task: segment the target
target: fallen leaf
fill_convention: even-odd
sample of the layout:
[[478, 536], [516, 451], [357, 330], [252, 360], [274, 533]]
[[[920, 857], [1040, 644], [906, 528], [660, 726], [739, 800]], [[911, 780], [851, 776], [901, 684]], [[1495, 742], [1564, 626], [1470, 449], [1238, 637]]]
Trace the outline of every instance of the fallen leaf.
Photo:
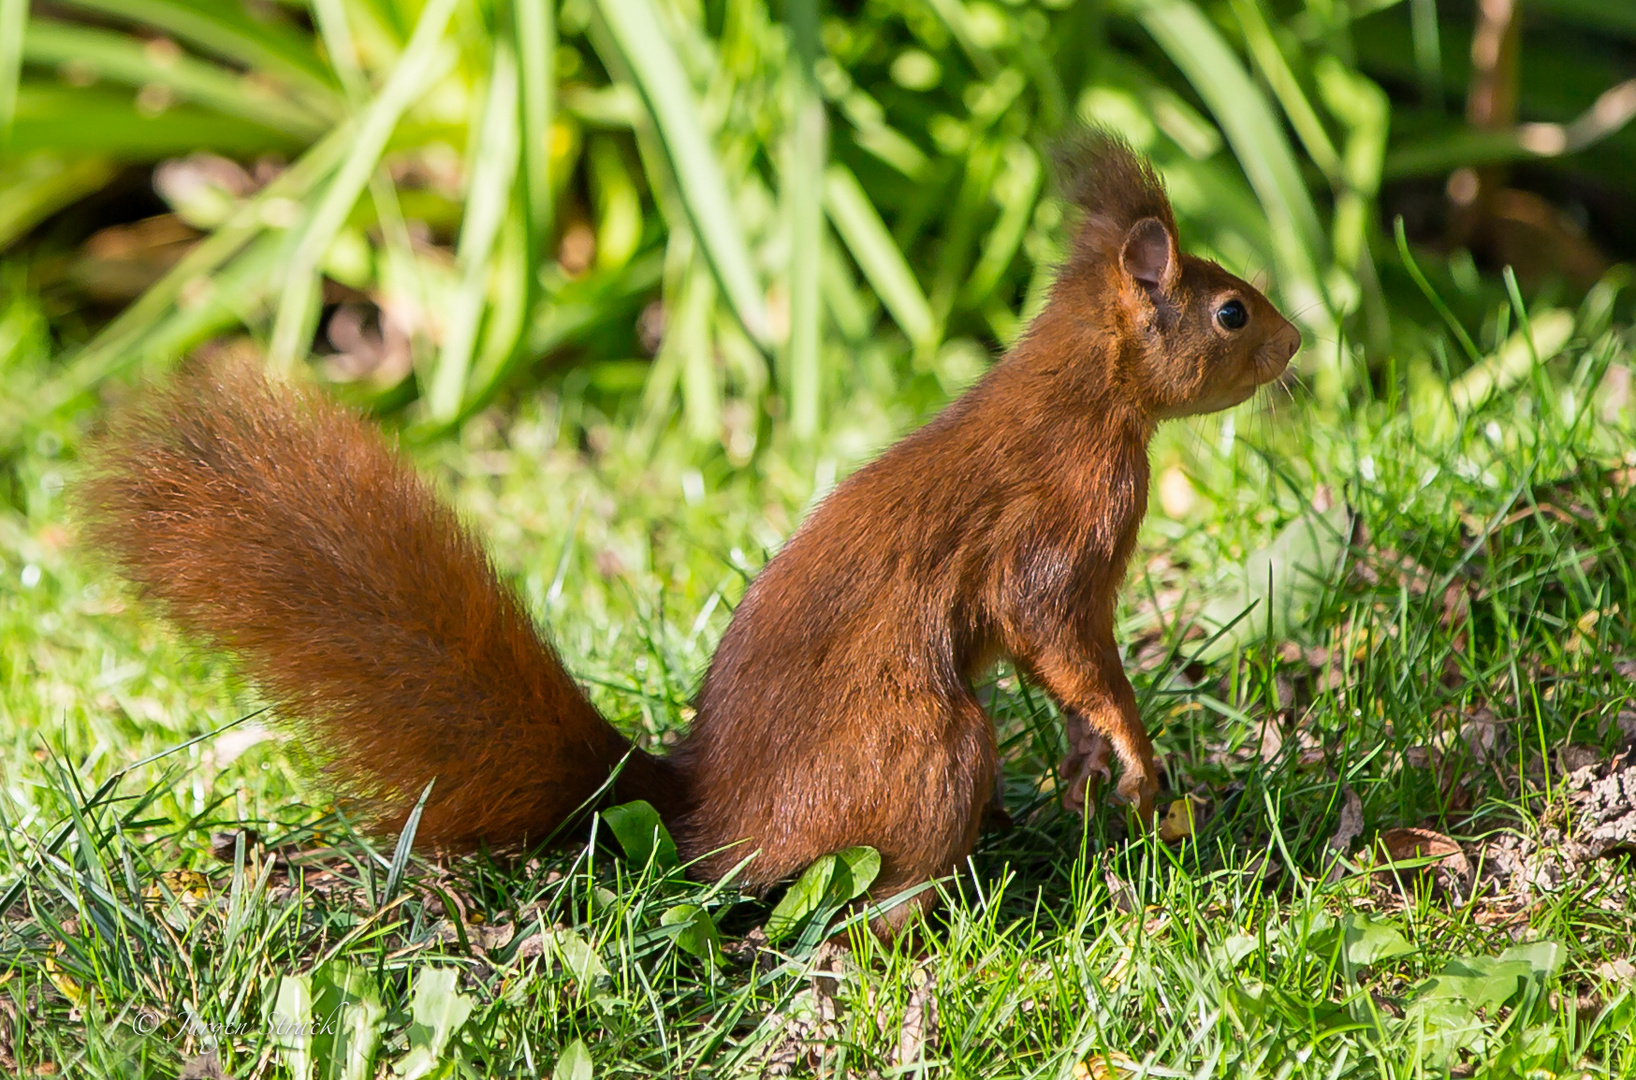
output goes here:
[[888, 1056], [888, 1066], [911, 1067], [925, 1060], [927, 1044], [935, 1044], [938, 1033], [938, 1018], [934, 980], [923, 964], [912, 976], [915, 983], [908, 999], [899, 1029], [898, 1042], [894, 1052]]
[[1141, 906], [1140, 900], [1132, 887], [1110, 871], [1105, 873], [1105, 881], [1110, 897], [1118, 911], [1128, 914], [1139, 910]]
[[1199, 796], [1190, 795], [1170, 802], [1158, 826], [1158, 835], [1164, 842], [1173, 842], [1194, 835], [1196, 819], [1207, 804]]
[[1326, 881], [1332, 882], [1339, 879], [1342, 873], [1339, 858], [1348, 855], [1352, 844], [1363, 832], [1363, 820], [1361, 799], [1349, 785], [1342, 785], [1342, 805], [1336, 829], [1327, 842], [1327, 847], [1337, 858], [1326, 874]]
[[1354, 517], [1344, 503], [1321, 513], [1315, 512], [1289, 523], [1268, 545], [1249, 557], [1228, 579], [1224, 593], [1200, 612], [1200, 621], [1208, 631], [1217, 631], [1211, 641], [1196, 654], [1196, 659], [1208, 662], [1230, 655], [1237, 649], [1257, 641], [1282, 638], [1288, 629], [1304, 619], [1342, 564], [1353, 529]]
[[1076, 1080], [1121, 1080], [1136, 1073], [1140, 1067], [1138, 1062], [1124, 1054], [1115, 1051], [1104, 1054], [1096, 1055], [1076, 1064], [1072, 1076]]
[[178, 1080], [227, 1080], [215, 1049], [199, 1055], [185, 1059], [178, 1075]]
[[[1378, 871], [1379, 878], [1389, 885], [1394, 881], [1399, 870], [1412, 870], [1418, 877], [1430, 874], [1437, 885], [1457, 897], [1463, 896], [1472, 874], [1471, 866], [1459, 844], [1447, 836], [1428, 829], [1416, 828], [1400, 828], [1384, 831], [1377, 836], [1376, 845], [1383, 858], [1383, 864]], [[1406, 862], [1418, 863], [1411, 868], [1395, 865]]]
[[[68, 1001], [77, 1006], [85, 1005], [87, 998], [87, 994], [83, 987], [59, 967], [53, 954], [45, 957], [44, 965], [47, 976]], [[64, 943], [58, 942], [55, 948], [55, 955], [60, 955], [64, 950]]]
[[162, 904], [166, 890], [186, 907], [193, 908], [210, 897], [209, 880], [201, 873], [191, 870], [165, 870], [160, 875], [159, 880], [151, 883], [142, 889], [142, 898], [151, 907]]

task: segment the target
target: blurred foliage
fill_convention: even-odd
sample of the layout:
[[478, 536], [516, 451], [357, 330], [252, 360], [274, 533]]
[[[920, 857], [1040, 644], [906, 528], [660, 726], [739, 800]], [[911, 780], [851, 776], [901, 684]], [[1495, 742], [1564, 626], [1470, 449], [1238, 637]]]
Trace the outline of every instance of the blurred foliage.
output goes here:
[[[1507, 163], [1522, 162], [1574, 207], [1611, 193], [1616, 208], [1636, 167], [1636, 79], [1636, 8], [1587, 0], [1526, 0], [1529, 14], [1493, 26], [1452, 0], [873, 0], [821, 8], [815, 0], [482, 0], [52, 0], [0, 0], [0, 246], [40, 248], [40, 223], [103, 213], [119, 178], [147, 168], [168, 213], [102, 230], [75, 255], [33, 261], [34, 277], [66, 281], [102, 304], [56, 326], [66, 358], [0, 406], [0, 442], [120, 373], [160, 369], [199, 344], [243, 326], [277, 366], [315, 362], [375, 409], [406, 407], [417, 435], [444, 431], [551, 364], [571, 364], [608, 394], [640, 392], [642, 425], [652, 433], [679, 413], [690, 436], [747, 462], [772, 416], [786, 414], [797, 438], [814, 434], [861, 356], [882, 352], [948, 394], [975, 377], [1042, 301], [1062, 239], [1062, 207], [1050, 194], [1048, 145], [1066, 127], [1085, 120], [1118, 129], [1162, 167], [1190, 247], [1260, 280], [1309, 329], [1305, 374], [1318, 396], [1336, 401], [1390, 357], [1433, 357], [1447, 378], [1466, 363], [1382, 223], [1397, 212], [1454, 254], [1429, 265], [1464, 317], [1494, 309], [1507, 289], [1467, 253], [1511, 261], [1503, 226], [1541, 201], [1507, 187]], [[1607, 270], [1607, 257], [1555, 218], [1525, 236], [1569, 254], [1521, 271], [1529, 288], [1582, 290]], [[1403, 205], [1378, 205], [1388, 181]]]

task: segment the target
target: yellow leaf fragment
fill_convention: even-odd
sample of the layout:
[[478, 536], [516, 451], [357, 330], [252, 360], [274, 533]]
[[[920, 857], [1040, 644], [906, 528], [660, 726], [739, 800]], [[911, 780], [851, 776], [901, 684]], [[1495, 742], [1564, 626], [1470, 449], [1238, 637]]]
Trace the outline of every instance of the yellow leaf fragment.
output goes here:
[[1076, 1080], [1119, 1080], [1135, 1074], [1138, 1070], [1140, 1064], [1116, 1050], [1105, 1054], [1095, 1055], [1075, 1065], [1072, 1077]]
[[1203, 809], [1204, 801], [1195, 796], [1189, 796], [1172, 801], [1168, 806], [1158, 826], [1158, 835], [1164, 842], [1172, 842], [1194, 835], [1197, 810]]

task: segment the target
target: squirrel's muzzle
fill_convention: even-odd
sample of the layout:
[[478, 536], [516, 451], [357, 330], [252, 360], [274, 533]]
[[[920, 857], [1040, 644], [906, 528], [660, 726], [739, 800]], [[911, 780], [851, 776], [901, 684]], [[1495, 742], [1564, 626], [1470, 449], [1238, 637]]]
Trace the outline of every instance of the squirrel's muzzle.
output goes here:
[[1284, 326], [1266, 340], [1257, 351], [1256, 365], [1259, 382], [1269, 381], [1281, 375], [1302, 344], [1302, 337], [1297, 327], [1286, 321]]

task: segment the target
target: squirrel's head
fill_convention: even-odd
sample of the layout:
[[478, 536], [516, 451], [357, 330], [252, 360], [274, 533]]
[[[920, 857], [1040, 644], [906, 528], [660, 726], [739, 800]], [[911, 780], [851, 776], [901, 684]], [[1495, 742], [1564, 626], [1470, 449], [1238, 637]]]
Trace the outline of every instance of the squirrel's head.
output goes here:
[[1302, 343], [1300, 333], [1259, 290], [1213, 262], [1181, 253], [1171, 203], [1152, 167], [1118, 138], [1095, 129], [1079, 137], [1065, 156], [1071, 177], [1066, 194], [1085, 212], [1052, 300], [1068, 318], [1085, 320], [1118, 341], [1113, 375], [1126, 396], [1141, 404], [1154, 419], [1164, 419], [1219, 410], [1247, 400], [1259, 386], [1281, 375]]

